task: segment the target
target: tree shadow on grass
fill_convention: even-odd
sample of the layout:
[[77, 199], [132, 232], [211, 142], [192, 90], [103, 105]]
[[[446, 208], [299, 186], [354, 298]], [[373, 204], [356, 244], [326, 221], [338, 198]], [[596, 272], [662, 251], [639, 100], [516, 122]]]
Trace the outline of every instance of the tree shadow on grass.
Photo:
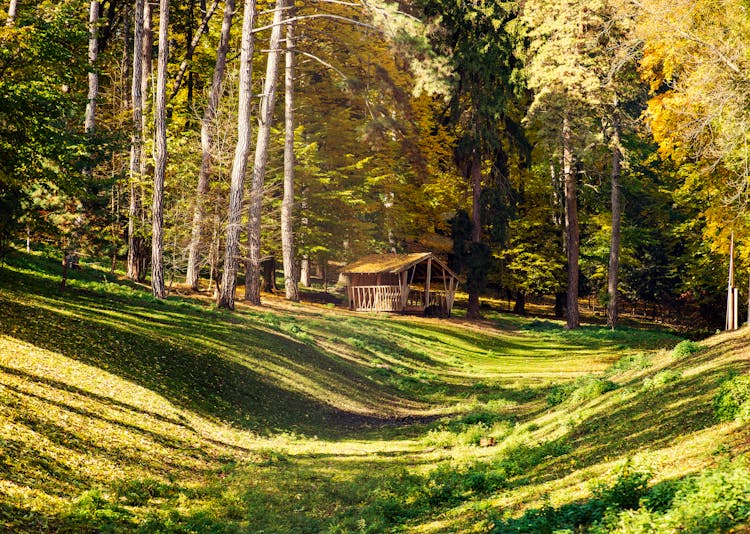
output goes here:
[[[65, 296], [65, 304], [36, 306], [1, 297], [4, 318], [0, 328], [6, 334], [31, 344], [97, 367], [139, 384], [163, 396], [176, 405], [199, 413], [209, 418], [227, 421], [236, 426], [264, 433], [291, 431], [332, 438], [357, 429], [393, 424], [393, 418], [386, 413], [369, 415], [365, 412], [338, 408], [280, 381], [262, 368], [263, 361], [271, 361], [282, 367], [292, 368], [296, 374], [318, 382], [319, 389], [337, 389], [344, 396], [359, 397], [371, 405], [399, 404], [397, 395], [383, 395], [363, 377], [367, 368], [340, 361], [312, 346], [292, 341], [281, 335], [244, 325], [238, 327], [213, 317], [205, 318], [198, 310], [186, 309], [172, 310], [170, 302], [124, 306], [114, 318], [95, 306], [103, 306], [90, 295], [78, 295], [72, 290]], [[232, 361], [221, 354], [222, 345], [257, 356], [253, 361]], [[143, 315], [141, 321], [151, 321], [151, 313], [175, 313], [170, 319], [162, 315], [159, 327], [132, 319], [132, 311]], [[214, 343], [213, 347], [203, 346], [189, 336], [192, 330]], [[68, 303], [79, 307], [77, 317], [71, 317]]]

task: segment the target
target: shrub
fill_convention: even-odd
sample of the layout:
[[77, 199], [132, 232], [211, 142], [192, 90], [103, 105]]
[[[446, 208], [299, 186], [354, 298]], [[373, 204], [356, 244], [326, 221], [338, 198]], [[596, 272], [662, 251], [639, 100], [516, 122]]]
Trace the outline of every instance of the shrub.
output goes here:
[[728, 532], [735, 526], [744, 523], [750, 515], [750, 474], [745, 463], [741, 461], [734, 464], [728, 464], [700, 475], [671, 483], [673, 489], [677, 488], [671, 500], [664, 509], [649, 509], [648, 505], [652, 492], [648, 492], [642, 500], [642, 506], [638, 510], [625, 513], [612, 514], [605, 528], [594, 529], [590, 532], [619, 532], [623, 533], [656, 532]]
[[91, 532], [110, 533], [120, 532], [132, 527], [132, 514], [122, 507], [108, 501], [97, 488], [86, 492], [72, 504], [69, 511], [62, 516], [62, 525], [60, 530], [66, 532]]
[[664, 370], [651, 377], [644, 379], [643, 386], [643, 390], [650, 390], [658, 388], [678, 380], [682, 377], [682, 373], [680, 371], [672, 370]]
[[673, 349], [670, 356], [674, 359], [681, 359], [696, 353], [700, 352], [703, 348], [698, 343], [688, 340], [683, 340], [676, 345]]
[[731, 421], [740, 418], [746, 419], [750, 417], [750, 375], [741, 375], [729, 379], [722, 384], [713, 400], [713, 407], [715, 416], [718, 421]]
[[617, 514], [622, 510], [637, 507], [640, 499], [647, 491], [647, 483], [650, 477], [649, 473], [633, 470], [630, 463], [626, 463], [619, 473], [613, 485], [601, 485], [594, 489], [594, 496], [587, 501], [571, 503], [555, 508], [547, 502], [540, 508], [527, 511], [521, 518], [496, 520], [492, 532], [496, 534], [515, 533], [542, 533], [607, 532], [612, 521], [617, 519]]
[[573, 382], [553, 386], [546, 398], [548, 406], [552, 407], [560, 404], [570, 399], [574, 402], [580, 402], [593, 399], [605, 393], [613, 390], [617, 388], [616, 384], [609, 380], [591, 375], [588, 375], [577, 379]]
[[646, 353], [637, 353], [635, 354], [630, 354], [622, 357], [613, 364], [607, 371], [609, 375], [632, 370], [643, 370], [652, 366], [651, 358]]

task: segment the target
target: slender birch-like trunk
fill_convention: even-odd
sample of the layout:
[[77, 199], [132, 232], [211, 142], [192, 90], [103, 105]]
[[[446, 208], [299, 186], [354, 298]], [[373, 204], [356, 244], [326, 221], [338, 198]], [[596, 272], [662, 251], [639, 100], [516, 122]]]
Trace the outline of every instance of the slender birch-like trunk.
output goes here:
[[580, 318], [578, 302], [579, 267], [579, 228], [577, 210], [576, 176], [573, 167], [572, 144], [572, 136], [567, 111], [563, 118], [562, 135], [562, 144], [563, 154], [562, 158], [565, 199], [566, 231], [567, 241], [568, 278], [567, 297], [567, 329], [577, 329], [580, 325]]
[[[285, 77], [285, 136], [284, 159], [284, 187], [281, 211], [281, 233], [285, 294], [286, 298], [291, 301], [299, 301], [297, 272], [295, 263], [293, 223], [294, 205], [295, 154], [294, 149], [294, 65], [295, 57], [294, 22], [290, 20], [287, 24], [286, 30]], [[288, 16], [291, 20], [294, 16], [293, 7]]]
[[239, 84], [238, 125], [238, 138], [232, 168], [225, 248], [224, 269], [220, 288], [217, 299], [217, 305], [223, 308], [234, 309], [239, 252], [239, 242], [244, 180], [251, 143], [252, 64], [254, 48], [253, 31], [256, 11], [255, 0], [245, 0], [242, 32]]
[[131, 89], [132, 111], [132, 123], [131, 146], [129, 169], [129, 190], [130, 194], [128, 216], [128, 242], [127, 275], [131, 280], [139, 280], [141, 273], [141, 249], [140, 238], [137, 234], [139, 226], [141, 207], [140, 185], [141, 181], [141, 164], [143, 129], [142, 119], [143, 105], [142, 78], [143, 73], [142, 60], [142, 52], [144, 37], [144, 8], [145, 0], [136, 0], [135, 4], [132, 84]]
[[221, 95], [228, 51], [232, 20], [235, 9], [235, 0], [226, 0], [221, 34], [209, 97], [203, 116], [201, 126], [201, 140], [202, 156], [196, 193], [186, 279], [186, 283], [194, 290], [198, 290], [198, 285], [200, 269], [200, 256], [205, 215], [205, 198], [209, 190], [214, 142], [212, 130]]
[[152, 259], [151, 280], [152, 294], [157, 298], [164, 298], [166, 294], [164, 279], [163, 252], [163, 203], [164, 187], [167, 157], [166, 122], [166, 98], [167, 66], [169, 50], [168, 36], [169, 20], [169, 0], [160, 0], [158, 56], [157, 66], [156, 89], [154, 103], [154, 139], [155, 143], [154, 152], [154, 174], [152, 212]]
[[622, 155], [620, 143], [621, 131], [620, 119], [616, 107], [613, 114], [612, 160], [611, 179], [611, 202], [612, 220], [611, 239], [608, 272], [608, 288], [607, 323], [610, 328], [614, 329], [618, 320], [619, 311], [618, 304], [619, 263], [620, 251], [621, 229], [621, 167]]
[[17, 12], [17, 0], [10, 0], [10, 4], [9, 4], [6, 22], [6, 26], [11, 27], [15, 25], [15, 21]]
[[88, 62], [91, 70], [88, 74], [88, 91], [84, 127], [87, 134], [92, 135], [95, 129], [96, 115], [96, 103], [98, 96], [98, 74], [96, 70], [96, 65], [98, 54], [98, 36], [99, 14], [99, 4], [98, 0], [91, 0], [89, 12], [89, 33]]
[[283, 13], [285, 5], [285, 0], [277, 0], [273, 21], [273, 27], [271, 31], [263, 92], [260, 99], [258, 116], [259, 124], [252, 178], [248, 230], [248, 256], [246, 266], [245, 300], [256, 305], [260, 304], [260, 252], [261, 218], [263, 195], [263, 190], [268, 154], [271, 126], [274, 108], [280, 57], [280, 45]]

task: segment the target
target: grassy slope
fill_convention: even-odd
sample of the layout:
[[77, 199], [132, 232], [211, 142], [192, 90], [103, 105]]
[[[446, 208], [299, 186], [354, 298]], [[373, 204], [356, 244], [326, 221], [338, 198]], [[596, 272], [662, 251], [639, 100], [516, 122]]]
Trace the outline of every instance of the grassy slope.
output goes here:
[[[557, 506], [590, 496], [592, 480], [611, 480], [613, 469], [627, 458], [650, 469], [656, 482], [694, 473], [727, 457], [747, 453], [748, 433], [740, 424], [714, 424], [710, 399], [729, 371], [746, 372], [748, 348], [744, 334], [718, 336], [705, 342], [705, 351], [675, 362], [664, 349], [678, 340], [667, 334], [629, 330], [613, 333], [593, 326], [567, 333], [557, 324], [496, 315], [479, 325], [462, 321], [357, 315], [322, 306], [291, 305], [269, 298], [266, 306], [225, 313], [197, 300], [153, 301], [146, 292], [92, 268], [77, 274], [64, 295], [57, 290], [57, 265], [49, 260], [17, 254], [0, 273], [0, 528], [9, 531], [139, 529], [146, 531], [233, 531], [268, 532], [371, 531], [399, 527], [418, 532], [485, 531], [500, 517], [515, 516], [548, 503]], [[596, 398], [548, 407], [544, 399], [554, 384], [610, 368], [606, 375], [620, 387]], [[479, 473], [484, 486], [447, 491], [445, 479], [471, 477]], [[491, 485], [484, 466], [503, 464], [503, 484]], [[609, 366], [625, 355], [644, 365]], [[480, 438], [492, 438], [496, 446], [476, 447]], [[660, 384], [666, 369], [675, 380]]]

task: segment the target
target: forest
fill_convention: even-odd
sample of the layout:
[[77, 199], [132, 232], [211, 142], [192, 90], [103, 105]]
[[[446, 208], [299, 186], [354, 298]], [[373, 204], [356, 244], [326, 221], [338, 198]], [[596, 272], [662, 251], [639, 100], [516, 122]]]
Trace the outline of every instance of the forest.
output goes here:
[[[750, 151], [750, 4], [745, 0], [403, 0], [0, 0], [0, 533], [262, 534], [561, 534], [750, 532], [750, 362], [744, 300], [750, 289]], [[376, 298], [402, 308], [368, 307]]]
[[135, 281], [147, 281], [158, 299], [180, 284], [214, 292], [218, 306], [232, 309], [237, 298], [260, 304], [261, 260], [272, 255], [283, 269], [285, 297], [294, 301], [310, 282], [311, 265], [327, 273], [363, 254], [430, 250], [449, 259], [468, 295], [468, 316], [479, 317], [482, 293], [507, 299], [522, 313], [528, 298], [554, 298], [556, 315], [578, 328], [581, 298], [600, 308], [613, 328], [623, 311], [705, 330], [723, 325], [731, 247], [735, 274], [730, 282], [744, 296], [750, 261], [744, 242], [748, 229], [748, 113], [745, 71], [749, 60], [746, 4], [739, 0], [676, 1], [646, 0], [475, 2], [270, 2], [199, 0], [145, 1], [13, 0], [2, 5], [0, 42], [0, 248], [52, 246], [66, 266], [82, 257], [109, 263]]

